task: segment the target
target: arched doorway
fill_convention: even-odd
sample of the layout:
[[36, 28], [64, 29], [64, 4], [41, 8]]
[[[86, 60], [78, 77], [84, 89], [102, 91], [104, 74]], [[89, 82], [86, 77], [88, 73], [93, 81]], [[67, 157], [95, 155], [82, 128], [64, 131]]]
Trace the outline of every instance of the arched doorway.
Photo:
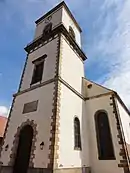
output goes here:
[[30, 156], [32, 143], [33, 135], [33, 128], [29, 125], [24, 126], [22, 129], [21, 129], [19, 137], [19, 141], [18, 145], [17, 152], [14, 165], [13, 172], [14, 173], [27, 173], [27, 168], [28, 170]]

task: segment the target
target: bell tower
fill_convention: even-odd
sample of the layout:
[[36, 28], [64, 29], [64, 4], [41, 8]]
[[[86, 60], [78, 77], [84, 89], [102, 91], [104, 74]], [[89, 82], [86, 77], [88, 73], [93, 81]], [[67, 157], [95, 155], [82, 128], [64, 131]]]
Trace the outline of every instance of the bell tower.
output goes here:
[[[35, 35], [33, 41], [26, 46], [25, 48], [27, 55], [25, 64], [18, 91], [14, 96], [14, 97], [7, 124], [4, 136], [3, 145], [1, 151], [1, 173], [15, 173], [40, 172], [44, 171], [51, 172], [63, 167], [70, 167], [74, 164], [81, 166], [80, 158], [78, 158], [80, 148], [75, 148], [73, 141], [74, 136], [72, 131], [73, 127], [73, 122], [74, 116], [78, 115], [81, 120], [82, 108], [82, 77], [84, 77], [84, 70], [83, 61], [87, 59], [81, 48], [81, 29], [64, 2], [62, 2], [36, 21], [36, 26]], [[71, 153], [71, 157], [67, 159], [67, 152]], [[69, 140], [69, 145], [65, 142]]]

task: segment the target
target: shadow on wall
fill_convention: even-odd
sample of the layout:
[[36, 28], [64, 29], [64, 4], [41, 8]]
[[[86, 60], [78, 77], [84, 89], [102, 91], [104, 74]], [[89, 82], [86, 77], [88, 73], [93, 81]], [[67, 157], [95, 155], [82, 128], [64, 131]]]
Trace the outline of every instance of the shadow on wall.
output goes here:
[[88, 130], [89, 132], [88, 128], [89, 130], [89, 118], [86, 114], [86, 103], [83, 99], [82, 104], [82, 116], [80, 124], [81, 125], [80, 130], [81, 128], [81, 144], [82, 148], [80, 154], [82, 168], [82, 172], [85, 173], [89, 173], [90, 171], [90, 163], [89, 159], [90, 161], [89, 155], [90, 157], [89, 144], [89, 135]]

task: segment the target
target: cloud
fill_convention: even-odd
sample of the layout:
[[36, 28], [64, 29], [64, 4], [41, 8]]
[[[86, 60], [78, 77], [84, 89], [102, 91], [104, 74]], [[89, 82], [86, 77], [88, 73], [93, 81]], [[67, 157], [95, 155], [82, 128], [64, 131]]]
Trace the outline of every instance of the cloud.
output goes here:
[[5, 22], [9, 22], [9, 25], [12, 20], [15, 25], [16, 25], [18, 21], [18, 19], [21, 23], [21, 25], [25, 27], [25, 29], [33, 29], [33, 25], [35, 20], [46, 12], [51, 7], [56, 3], [58, 3], [58, 0], [50, 0], [52, 1], [44, 0], [23, 0], [22, 3], [18, 3], [20, 2], [16, 0], [10, 0], [12, 1], [7, 1], [4, 6], [4, 9], [0, 8], [1, 12], [4, 14], [5, 18], [4, 17]]
[[[27, 0], [23, 0], [22, 3], [18, 3], [20, 2], [16, 0], [10, 0], [12, 1], [7, 1], [4, 6], [4, 10], [2, 7], [0, 9], [2, 13], [3, 11], [4, 18], [4, 22], [9, 22], [10, 25], [10, 21], [14, 23], [16, 25], [17, 20], [19, 20], [20, 21], [22, 26], [25, 26], [20, 29], [22, 30], [26, 30], [26, 29], [30, 30], [34, 29], [34, 21], [40, 17], [44, 14], [49, 10], [62, 1], [62, 0]], [[77, 0], [74, 2], [70, 0], [66, 0], [66, 3], [74, 9], [78, 9], [79, 6], [81, 6], [82, 2], [80, 2]]]
[[[74, 1], [70, 0], [66, 0], [67, 5], [68, 5], [83, 29], [83, 46], [87, 56], [88, 56], [88, 60], [86, 61], [85, 66], [86, 76], [97, 82], [117, 91], [125, 103], [130, 107], [130, 97], [129, 99], [130, 91], [130, 74], [129, 70], [130, 64], [130, 57], [129, 59], [130, 51], [130, 23], [129, 19], [130, 13], [130, 0], [99, 0], [101, 1], [93, 0], [84, 0], [80, 1], [76, 0]], [[12, 1], [7, 1], [1, 5], [0, 10], [4, 17], [4, 21], [2, 22], [3, 17], [0, 17], [0, 22], [10, 26], [19, 27], [19, 32], [23, 33], [30, 34], [30, 30], [34, 30], [34, 21], [62, 0], [23, 0], [21, 4], [16, 0], [10, 0]], [[95, 69], [96, 64], [97, 71], [92, 69]], [[3, 9], [3, 4], [5, 4]]]
[[100, 32], [100, 39], [98, 40], [98, 44], [95, 50], [99, 53], [102, 52], [101, 55], [100, 62], [97, 62], [102, 64], [102, 66], [106, 67], [108, 71], [107, 72], [104, 77], [103, 79], [102, 76], [97, 79], [98, 82], [108, 87], [117, 91], [123, 100], [127, 105], [130, 109], [130, 40], [130, 23], [129, 19], [130, 13], [130, 1], [128, 0], [121, 2], [123, 1], [110, 0], [106, 0], [102, 6], [102, 10], [105, 10], [109, 9], [113, 10], [113, 15], [108, 14], [105, 18], [105, 22]]
[[8, 109], [6, 106], [0, 106], [0, 116], [8, 117], [9, 110]]

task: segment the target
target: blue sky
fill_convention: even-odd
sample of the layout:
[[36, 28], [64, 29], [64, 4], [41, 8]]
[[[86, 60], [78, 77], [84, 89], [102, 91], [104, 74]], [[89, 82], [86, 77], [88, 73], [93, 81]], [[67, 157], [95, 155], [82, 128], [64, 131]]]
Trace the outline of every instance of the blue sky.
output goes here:
[[[130, 107], [130, 38], [130, 22], [129, 18], [130, 14], [130, 0], [79, 0], [67, 0], [65, 1], [77, 20], [83, 31], [82, 36], [82, 47], [84, 51], [88, 57], [88, 59], [85, 63], [85, 73], [87, 78], [93, 80], [98, 83], [115, 90], [119, 93], [121, 97], [127, 106]], [[0, 114], [7, 116], [12, 99], [12, 94], [16, 92], [18, 87], [24, 63], [26, 57], [26, 53], [23, 48], [33, 39], [34, 33], [35, 25], [34, 21], [46, 12], [57, 4], [61, 0], [22, 0], [22, 4], [19, 0], [0, 0], [0, 39], [1, 37], [0, 46]]]

